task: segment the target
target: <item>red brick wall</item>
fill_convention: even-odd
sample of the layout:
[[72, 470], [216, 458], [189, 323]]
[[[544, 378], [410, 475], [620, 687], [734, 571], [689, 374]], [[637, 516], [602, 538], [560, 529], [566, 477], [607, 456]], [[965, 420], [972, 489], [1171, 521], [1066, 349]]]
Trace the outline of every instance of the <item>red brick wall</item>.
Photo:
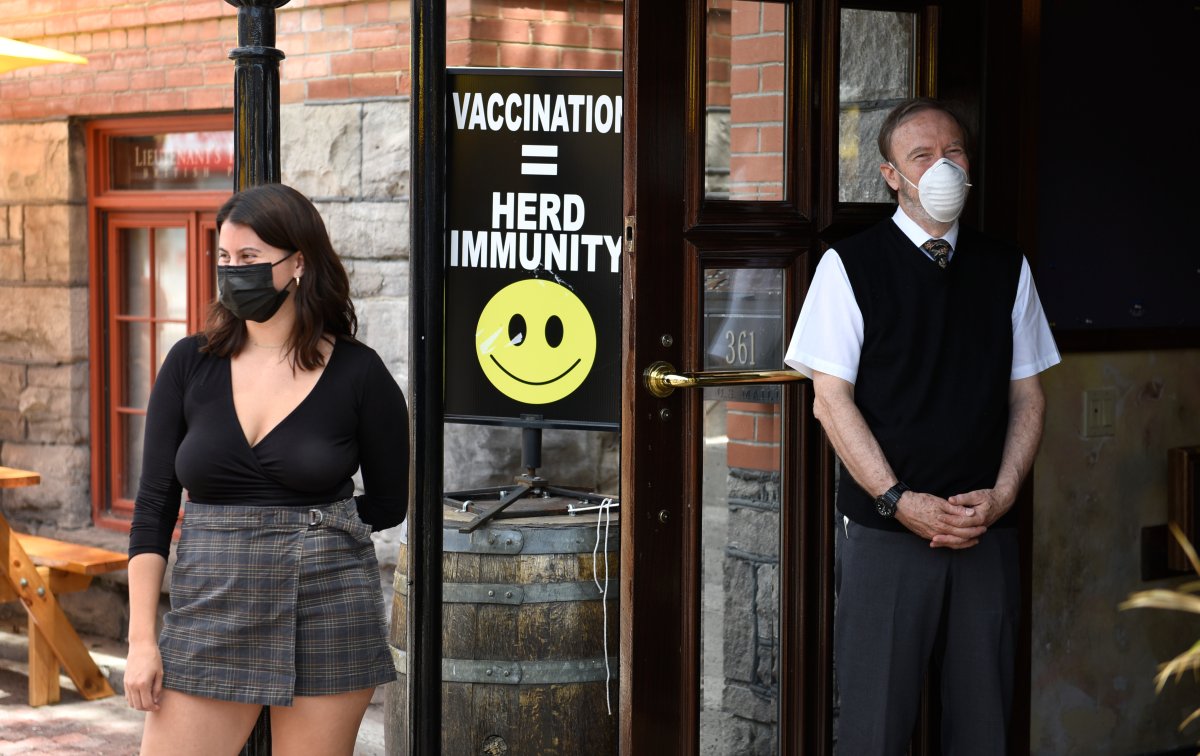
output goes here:
[[448, 4], [447, 57], [449, 66], [619, 69], [621, 65], [623, 3], [610, 0], [450, 0]]
[[778, 472], [781, 468], [780, 456], [781, 434], [781, 417], [778, 404], [767, 404], [730, 401], [727, 406], [726, 431], [729, 440], [726, 451], [728, 467]]
[[[236, 9], [222, 0], [201, 0], [112, 3], [106, 0], [0, 0], [3, 35], [88, 57], [88, 66], [60, 65], [22, 69], [0, 75], [0, 120], [226, 109], [233, 107], [233, 64], [227, 55], [236, 44]], [[295, 0], [277, 11], [277, 46], [287, 55], [281, 66], [281, 102], [289, 103], [409, 94], [410, 0], [350, 2], [343, 0]], [[620, 68], [623, 3], [609, 0], [448, 0], [448, 65], [568, 68]]]
[[786, 5], [776, 3], [744, 2], [737, 0], [732, 3], [730, 38], [730, 77], [731, 111], [730, 134], [730, 198], [741, 200], [782, 200], [785, 93], [785, 69], [784, 65]]
[[[26, 0], [0, 0], [0, 18], [12, 19], [3, 32], [11, 37], [86, 56], [88, 66], [61, 65], [24, 69], [0, 75], [0, 119], [143, 113], [232, 108], [233, 64], [227, 55], [237, 42], [236, 8], [221, 0], [125, 3], [117, 7], [104, 0], [41, 0], [31, 12]], [[287, 55], [281, 66], [281, 98], [283, 102], [402, 94], [407, 88], [409, 1], [403, 0], [376, 2], [334, 2], [310, 0], [287, 4], [277, 13], [277, 46]]]
[[90, 60], [87, 66], [61, 65], [27, 68], [0, 75], [0, 120], [61, 116], [210, 109], [232, 106], [232, 63], [225, 58], [237, 35], [234, 9], [221, 0], [193, 0], [171, 3], [136, 3], [117, 6], [103, 0], [44, 0], [34, 4], [24, 0], [0, 0], [0, 12], [6, 36], [82, 55]]
[[709, 0], [707, 9], [706, 46], [706, 103], [709, 107], [716, 106], [728, 106], [730, 102], [730, 15], [732, 0]]
[[288, 56], [281, 65], [281, 102], [286, 103], [399, 95], [409, 93], [410, 0], [366, 2], [330, 2], [326, 0], [309, 0], [303, 3], [290, 3], [278, 10], [277, 45]]

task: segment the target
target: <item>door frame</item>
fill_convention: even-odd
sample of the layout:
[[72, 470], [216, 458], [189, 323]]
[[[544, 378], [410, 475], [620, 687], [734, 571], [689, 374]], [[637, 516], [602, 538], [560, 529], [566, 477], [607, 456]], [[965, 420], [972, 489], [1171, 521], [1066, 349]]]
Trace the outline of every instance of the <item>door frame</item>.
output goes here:
[[[792, 30], [800, 35], [791, 69], [798, 72], [799, 120], [791, 132], [814, 165], [810, 183], [785, 171], [795, 202], [748, 213], [726, 213], [723, 203], [705, 209], [702, 188], [684, 166], [703, 152], [703, 130], [695, 115], [704, 94], [705, 67], [686, 40], [703, 40], [704, 15], [693, 11], [699, 2], [657, 0], [641, 14], [642, 0], [626, 0], [624, 53], [626, 136], [624, 195], [626, 242], [621, 461], [622, 524], [621, 753], [696, 753], [699, 604], [677, 598], [699, 596], [698, 439], [680, 428], [698, 427], [701, 399], [696, 392], [655, 399], [642, 386], [642, 370], [661, 359], [687, 372], [701, 365], [696, 342], [683, 337], [700, 316], [696, 297], [639, 296], [639, 292], [662, 292], [664, 281], [694, 282], [707, 259], [685, 253], [686, 244], [742, 226], [752, 239], [754, 227], [815, 225], [816, 243], [798, 261], [788, 280], [793, 323], [820, 251], [892, 212], [875, 206], [836, 202], [836, 182], [819, 180], [837, 169], [837, 41], [841, 7], [897, 9], [919, 13], [917, 92], [963, 101], [980, 138], [972, 171], [991, 188], [976, 195], [965, 217], [972, 225], [1018, 239], [1032, 253], [1034, 179], [1030, 162], [1011, 158], [1031, 154], [1034, 102], [1022, 97], [1023, 85], [1036, 85], [1036, 28], [1040, 0], [1003, 8], [981, 1], [968, 8], [937, 2], [796, 2]], [[782, 539], [801, 544], [790, 560], [782, 554], [780, 594], [794, 598], [781, 618], [780, 715], [781, 753], [828, 753], [832, 750], [833, 532], [834, 455], [812, 413], [810, 384], [784, 389], [785, 431], [796, 473], [783, 491], [796, 513], [782, 522]], [[1023, 612], [1012, 731], [1029, 733], [1030, 502], [1022, 526]], [[936, 750], [935, 706], [925, 706], [914, 744], [917, 754]], [[1012, 753], [1028, 753], [1028, 736], [1014, 740]], [[1022, 60], [1018, 77], [1004, 62]], [[670, 77], [685, 70], [685, 87]]]
[[[790, 309], [785, 319], [793, 321], [818, 256], [806, 246], [815, 240], [811, 209], [814, 186], [802, 179], [814, 161], [812, 109], [798, 108], [787, 129], [789, 143], [805, 145], [800, 154], [784, 164], [785, 200], [752, 204], [705, 200], [701, 171], [684, 169], [689, 160], [703, 166], [704, 48], [706, 14], [700, 3], [681, 0], [643, 15], [636, 0], [626, 3], [625, 32], [626, 173], [624, 182], [626, 229], [622, 442], [622, 579], [621, 753], [693, 753], [698, 751], [699, 600], [678, 600], [679, 596], [699, 597], [701, 536], [699, 520], [701, 437], [686, 430], [701, 423], [702, 399], [700, 392], [678, 392], [664, 399], [653, 398], [642, 385], [642, 369], [660, 359], [689, 371], [703, 364], [698, 339], [685, 337], [700, 317], [698, 297], [638, 297], [639, 291], [662, 291], [665, 281], [699, 282], [703, 266], [722, 262], [783, 265]], [[782, 753], [810, 753], [829, 740], [832, 674], [816, 652], [832, 639], [832, 538], [818, 535], [832, 532], [832, 506], [784, 507], [781, 512], [780, 594], [795, 597], [783, 605], [780, 630], [780, 723], [816, 719], [817, 727], [780, 727]], [[783, 388], [784, 444], [784, 501], [832, 501], [832, 457], [811, 414], [811, 387], [808, 383]], [[799, 102], [811, 102], [809, 79], [817, 36], [812, 3], [797, 3], [789, 15], [789, 32], [796, 39], [784, 66], [800, 83]], [[705, 252], [734, 245], [754, 250], [749, 256]], [[663, 80], [663, 71], [687, 71], [686, 81]], [[796, 239], [779, 238], [780, 228], [794, 230]], [[646, 219], [679, 218], [679, 222], [637, 223]]]
[[110, 142], [115, 137], [198, 131], [228, 131], [233, 129], [232, 113], [213, 113], [182, 116], [155, 116], [96, 119], [83, 125], [86, 164], [88, 275], [89, 393], [91, 447], [90, 478], [93, 523], [104, 527], [127, 531], [130, 525], [129, 510], [113, 509], [112, 459], [121, 453], [109, 448], [110, 418], [109, 395], [109, 304], [114, 294], [113, 272], [109, 267], [110, 220], [144, 220], [151, 225], [180, 220], [188, 227], [188, 244], [195, 252], [188, 257], [189, 291], [188, 332], [201, 328], [207, 303], [215, 296], [215, 278], [204, 275], [216, 264], [205, 244], [206, 232], [215, 227], [215, 211], [231, 194], [225, 190], [167, 190], [155, 191], [114, 189], [112, 185]]

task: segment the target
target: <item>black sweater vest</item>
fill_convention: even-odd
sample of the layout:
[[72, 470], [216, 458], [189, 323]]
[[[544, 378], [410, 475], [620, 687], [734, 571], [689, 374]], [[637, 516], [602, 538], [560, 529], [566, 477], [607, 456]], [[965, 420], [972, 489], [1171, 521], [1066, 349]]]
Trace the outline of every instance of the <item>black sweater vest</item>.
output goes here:
[[[952, 260], [945, 271], [936, 265], [889, 219], [837, 245], [864, 322], [864, 340], [854, 394], [855, 401], [897, 477], [915, 491], [946, 497], [995, 485], [1008, 424], [1008, 396], [1012, 359], [1012, 312], [1022, 261], [1019, 250], [962, 228]], [[836, 500], [841, 513], [864, 526], [901, 531], [903, 526], [876, 513], [871, 495], [843, 475]], [[1012, 511], [992, 527], [1016, 525]]]

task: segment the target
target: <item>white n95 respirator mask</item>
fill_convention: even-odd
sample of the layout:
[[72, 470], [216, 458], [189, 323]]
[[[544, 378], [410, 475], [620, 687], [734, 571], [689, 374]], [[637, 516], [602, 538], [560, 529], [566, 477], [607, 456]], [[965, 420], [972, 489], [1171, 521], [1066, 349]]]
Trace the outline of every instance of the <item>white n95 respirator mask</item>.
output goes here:
[[950, 223], [959, 217], [965, 204], [970, 184], [967, 180], [967, 174], [961, 166], [945, 158], [941, 158], [925, 171], [918, 184], [913, 184], [893, 163], [889, 163], [904, 180], [918, 190], [920, 203], [928, 215], [934, 220], [941, 223]]

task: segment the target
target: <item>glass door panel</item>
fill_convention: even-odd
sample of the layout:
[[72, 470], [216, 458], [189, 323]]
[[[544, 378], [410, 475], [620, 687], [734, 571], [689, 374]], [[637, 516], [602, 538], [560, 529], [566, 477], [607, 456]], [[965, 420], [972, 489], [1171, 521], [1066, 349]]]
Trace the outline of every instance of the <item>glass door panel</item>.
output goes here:
[[110, 391], [108, 399], [110, 466], [110, 502], [113, 511], [124, 514], [131, 512], [140, 476], [144, 419], [151, 388], [167, 352], [188, 330], [190, 302], [188, 280], [189, 241], [194, 227], [188, 215], [114, 215], [110, 217], [109, 249], [108, 370]]
[[209, 304], [216, 298], [216, 267], [218, 236], [215, 221], [215, 214], [200, 214], [198, 226], [199, 236], [197, 249], [188, 255], [189, 324], [187, 330], [192, 333], [203, 327], [207, 317]]
[[120, 230], [120, 239], [118, 247], [121, 261], [122, 273], [119, 278], [122, 285], [123, 296], [118, 307], [120, 313], [127, 315], [148, 316], [150, 304], [148, 297], [151, 265], [150, 258], [150, 243], [148, 230], [143, 228], [128, 228]]
[[186, 321], [188, 300], [185, 294], [187, 290], [187, 232], [184, 227], [155, 228], [155, 284], [156, 306], [155, 311], [158, 318]]
[[784, 199], [786, 111], [787, 4], [734, 0], [727, 8], [715, 5], [708, 10], [707, 47], [705, 194], [706, 198], [750, 201], [776, 201]]
[[[748, 385], [705, 389], [703, 399], [702, 504], [701, 531], [700, 753], [706, 756], [733, 756], [737, 754], [774, 754], [780, 752], [780, 572], [783, 475], [782, 390], [779, 385]], [[709, 269], [705, 271], [704, 314], [705, 370], [782, 369], [785, 271], [778, 269]]]
[[122, 500], [133, 501], [137, 494], [140, 477], [145, 427], [145, 414], [127, 413], [122, 415], [120, 433], [122, 440], [121, 458], [123, 463], [120, 471], [119, 488], [116, 492]]
[[124, 366], [122, 388], [118, 403], [118, 410], [145, 407], [148, 402], [152, 381], [150, 335], [150, 326], [144, 322], [123, 322], [118, 325], [121, 348], [120, 359]]
[[883, 203], [893, 201], [880, 175], [879, 166], [882, 160], [877, 146], [876, 137], [887, 112], [904, 99], [914, 96], [916, 90], [918, 14], [909, 12], [842, 9], [840, 19], [841, 38], [839, 80], [839, 168], [838, 197], [840, 202]]
[[155, 342], [156, 360], [154, 368], [155, 376], [170, 350], [180, 339], [187, 335], [187, 328], [184, 322], [160, 322], [155, 325]]

